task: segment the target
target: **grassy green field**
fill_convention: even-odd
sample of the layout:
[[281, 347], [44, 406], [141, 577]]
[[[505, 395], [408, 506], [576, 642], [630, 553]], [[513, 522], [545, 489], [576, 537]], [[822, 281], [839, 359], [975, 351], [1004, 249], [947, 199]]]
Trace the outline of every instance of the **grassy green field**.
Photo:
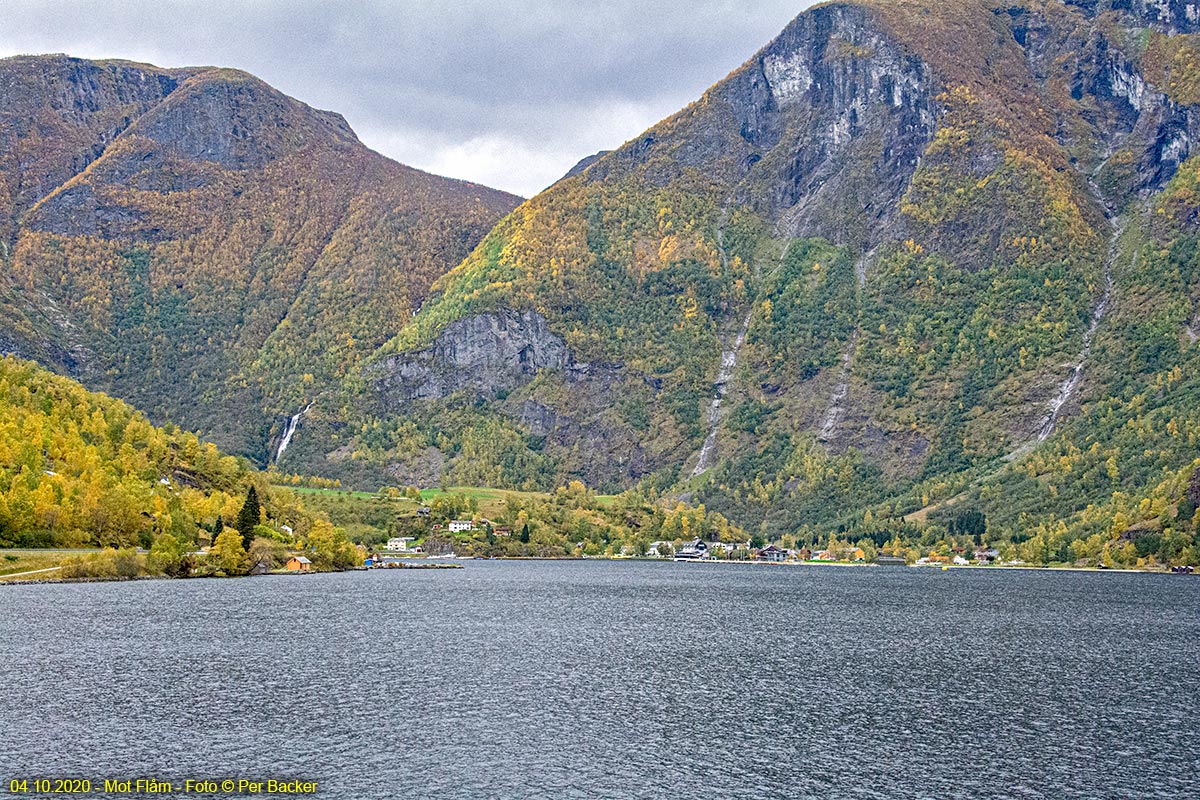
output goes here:
[[[424, 489], [419, 492], [423, 503], [430, 503], [439, 496], [450, 494], [460, 495], [476, 500], [479, 507], [479, 513], [484, 516], [494, 515], [502, 507], [509, 497], [516, 497], [520, 499], [545, 499], [549, 497], [548, 493], [527, 492], [479, 487], [449, 487], [445, 489], [438, 488]], [[276, 487], [300, 494], [332, 498], [339, 497], [366, 500], [379, 499], [380, 495], [375, 493], [337, 489], [314, 488], [280, 485]], [[597, 496], [597, 503], [607, 506], [612, 504], [617, 497], [613, 495]], [[410, 503], [415, 502], [407, 498], [388, 498], [393, 502]]]
[[[282, 485], [273, 485], [273, 488], [277, 488], [286, 490], [303, 495], [337, 496], [350, 497], [357, 499], [376, 499], [380, 496], [374, 493], [358, 491], [353, 491], [341, 489], [332, 489], [316, 488]], [[412, 502], [406, 498], [396, 498], [403, 501]]]
[[10, 577], [20, 578], [54, 577], [54, 573], [50, 572], [25, 576], [18, 574], [59, 566], [85, 552], [95, 551], [72, 551], [52, 550], [44, 551], [22, 550], [2, 550], [0, 554], [0, 581]]

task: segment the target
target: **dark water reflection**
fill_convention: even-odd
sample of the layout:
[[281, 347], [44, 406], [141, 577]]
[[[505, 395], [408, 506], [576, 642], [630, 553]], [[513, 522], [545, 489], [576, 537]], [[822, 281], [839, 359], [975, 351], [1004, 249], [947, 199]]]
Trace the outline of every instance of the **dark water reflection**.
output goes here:
[[362, 573], [297, 578], [15, 587], [0, 591], [0, 793], [16, 775], [307, 778], [321, 781], [320, 797], [769, 798], [1200, 797], [1200, 579], [1170, 576], [895, 569], [782, 568], [625, 562], [524, 563], [472, 562], [462, 571]]

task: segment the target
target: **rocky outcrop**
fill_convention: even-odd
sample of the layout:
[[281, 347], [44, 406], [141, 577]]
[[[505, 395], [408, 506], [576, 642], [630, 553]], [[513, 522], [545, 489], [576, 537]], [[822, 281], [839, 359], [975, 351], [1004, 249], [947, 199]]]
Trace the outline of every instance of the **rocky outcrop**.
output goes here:
[[[1132, 195], [1161, 190], [1200, 143], [1200, 116], [1195, 108], [1177, 102], [1144, 70], [1119, 34], [1080, 15], [1048, 14], [1045, 8], [1015, 5], [997, 10], [1022, 48], [1031, 73], [1038, 84], [1048, 85], [1065, 78], [1074, 105], [1058, 105], [1058, 140], [1069, 152], [1090, 154], [1079, 166], [1102, 190], [1109, 204], [1119, 208]], [[1175, 30], [1195, 16], [1200, 4], [1134, 3], [1113, 3], [1114, 7], [1131, 13], [1143, 25], [1177, 18], [1178, 25], [1165, 26]], [[1108, 4], [1074, 4], [1092, 14]], [[1073, 19], [1076, 27], [1065, 24]]]
[[614, 373], [604, 376], [583, 379], [582, 385], [575, 386], [578, 401], [566, 408], [554, 407], [535, 399], [525, 400], [508, 413], [534, 436], [544, 439], [548, 450], [563, 458], [565, 469], [591, 486], [616, 491], [626, 487], [665, 465], [665, 461], [652, 459], [640, 435], [618, 420], [611, 410], [624, 386]]
[[873, 11], [861, 6], [837, 3], [817, 7], [797, 17], [771, 44], [709, 92], [703, 100], [590, 166], [584, 179], [597, 182], [625, 172], [642, 171], [653, 185], [665, 184], [691, 169], [716, 178], [729, 187], [731, 203], [743, 203], [776, 221], [781, 233], [790, 236], [819, 236], [854, 245], [875, 243], [894, 219], [899, 202], [938, 124], [940, 87], [927, 64], [908, 51], [883, 29]]
[[186, 70], [166, 70], [125, 61], [96, 62], [58, 55], [45, 57], [23, 56], [0, 60], [0, 161], [0, 239], [7, 241], [13, 234], [16, 218], [94, 161], [143, 113], [164, 100], [190, 72]]
[[394, 408], [416, 400], [442, 398], [464, 389], [484, 398], [493, 398], [501, 391], [511, 390], [527, 382], [542, 369], [566, 369], [573, 361], [563, 339], [550, 331], [545, 318], [534, 311], [519, 312], [503, 309], [492, 313], [482, 314], [460, 320], [443, 329], [430, 348], [421, 351], [389, 357], [369, 367], [366, 372], [385, 407]]
[[[862, 7], [833, 4], [799, 17], [752, 62], [742, 96], [758, 101], [745, 112], [741, 135], [754, 144], [779, 144], [752, 167], [744, 188], [751, 202], [779, 215], [781, 231], [791, 236], [823, 235], [840, 241], [870, 246], [886, 228], [935, 130], [939, 114], [937, 96], [941, 89], [925, 63], [900, 47]], [[853, 205], [847, 207], [847, 196], [855, 197]]]
[[346, 144], [358, 143], [357, 138], [343, 118], [335, 113], [315, 110], [283, 94], [254, 77], [236, 70], [223, 69], [203, 72], [188, 80], [162, 104], [138, 121], [132, 132], [155, 142], [172, 157], [219, 164], [230, 169], [260, 168], [271, 161], [315, 143], [338, 142]]
[[403, 486], [435, 486], [441, 481], [446, 464], [446, 457], [437, 448], [430, 447], [407, 459], [389, 463], [385, 468], [385, 474], [394, 485]]
[[1200, 32], [1200, 3], [1193, 0], [1066, 0], [1066, 5], [1079, 8], [1091, 15], [1107, 11], [1125, 12], [1131, 16], [1139, 23], [1155, 27], [1169, 34]]
[[162, 194], [183, 193], [230, 180], [229, 173], [248, 173], [309, 147], [342, 148], [357, 146], [358, 139], [340, 115], [311, 108], [238, 70], [206, 69], [188, 77], [162, 98], [132, 124], [110, 137], [101, 137], [94, 147], [103, 153], [87, 170], [40, 199], [23, 221], [28, 228], [64, 236], [101, 236], [108, 239], [127, 238], [134, 230], [142, 240], [158, 241], [171, 236], [144, 221], [148, 215], [130, 205], [125, 189]]

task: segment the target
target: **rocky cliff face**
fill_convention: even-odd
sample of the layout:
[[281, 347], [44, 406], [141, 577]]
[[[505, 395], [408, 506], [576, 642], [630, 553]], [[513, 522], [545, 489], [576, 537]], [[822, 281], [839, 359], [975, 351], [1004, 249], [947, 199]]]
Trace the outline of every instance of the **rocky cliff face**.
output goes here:
[[834, 3], [817, 7], [794, 20], [779, 37], [697, 103], [585, 170], [586, 180], [605, 181], [636, 173], [652, 184], [666, 184], [693, 169], [724, 183], [727, 203], [747, 204], [777, 222], [781, 232], [790, 236], [822, 235], [856, 244], [876, 242], [894, 218], [897, 204], [936, 128], [939, 112], [937, 97], [942, 88], [927, 65], [889, 36], [869, 9], [851, 4]]
[[1185, 33], [1192, 33], [1200, 31], [1200, 3], [1192, 2], [1188, 0], [1065, 0], [1066, 5], [1077, 8], [1092, 16], [1106, 12], [1115, 12], [1128, 14], [1137, 24], [1151, 25], [1170, 34]]
[[[872, 245], [891, 227], [897, 205], [934, 133], [940, 111], [937, 96], [941, 88], [927, 66], [888, 37], [873, 18], [861, 7], [830, 5], [798, 18], [744, 69], [746, 85], [729, 84], [722, 92], [743, 101], [741, 135], [751, 146], [747, 174], [735, 196], [778, 218], [780, 233], [790, 236], [824, 235], [848, 243]], [[845, 224], [848, 217], [856, 220], [857, 228]]]
[[63, 56], [6, 58], [0, 71], [0, 198], [0, 235], [7, 242], [11, 242], [19, 216], [101, 156], [105, 149], [140, 116], [172, 93], [190, 72], [186, 70], [162, 70], [150, 66], [120, 61], [95, 62]]
[[389, 357], [369, 367], [367, 373], [385, 407], [396, 408], [415, 400], [443, 398], [458, 391], [466, 390], [480, 397], [494, 398], [498, 392], [511, 390], [528, 381], [542, 369], [561, 370], [571, 365], [571, 357], [562, 338], [551, 332], [544, 317], [532, 311], [520, 312], [501, 310], [494, 313], [478, 315], [455, 322], [441, 333], [430, 348], [415, 353]]

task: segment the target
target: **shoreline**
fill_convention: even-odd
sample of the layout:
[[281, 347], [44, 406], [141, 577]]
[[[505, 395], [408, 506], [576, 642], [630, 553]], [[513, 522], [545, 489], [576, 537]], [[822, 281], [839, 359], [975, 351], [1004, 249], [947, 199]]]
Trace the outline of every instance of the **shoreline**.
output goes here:
[[[340, 574], [362, 571], [464, 569], [463, 563], [423, 563], [418, 562], [401, 566], [366, 569], [333, 570], [324, 572], [291, 572], [275, 571], [258, 575], [226, 576], [203, 575], [183, 577], [160, 575], [116, 576], [96, 576], [72, 578], [48, 578], [8, 579], [0, 575], [0, 585], [20, 586], [145, 581], [181, 581], [211, 579], [224, 580], [286, 576], [307, 576]], [[749, 560], [700, 559], [678, 561], [664, 558], [551, 557], [479, 558], [460, 559], [465, 561], [560, 562], [596, 561], [675, 564], [698, 564], [777, 568], [781, 567], [800, 568], [812, 567], [839, 568], [900, 568], [901, 565], [883, 565], [872, 563], [832, 562], [772, 562]], [[1003, 571], [1066, 572], [1103, 574], [1176, 575], [1168, 570], [1154, 570], [1068, 566], [1009, 565], [975, 565], [905, 564], [904, 568], [938, 571], [965, 570]]]

